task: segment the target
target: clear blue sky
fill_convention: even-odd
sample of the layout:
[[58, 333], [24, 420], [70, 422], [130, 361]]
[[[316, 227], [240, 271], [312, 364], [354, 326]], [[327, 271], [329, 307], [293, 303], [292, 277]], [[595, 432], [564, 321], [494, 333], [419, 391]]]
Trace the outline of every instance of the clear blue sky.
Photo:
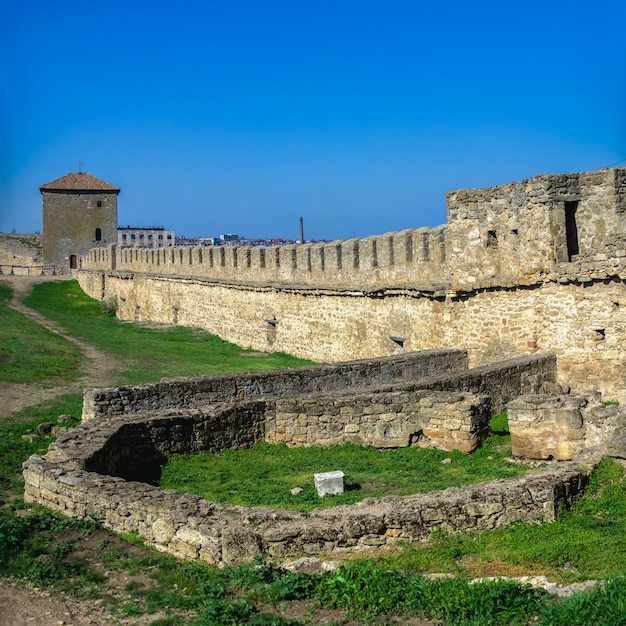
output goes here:
[[232, 232], [251, 237], [298, 238], [298, 217], [304, 217], [306, 238], [329, 239], [359, 237], [445, 222], [445, 193], [453, 189], [496, 185], [540, 174], [591, 170], [626, 161], [626, 4], [625, 0], [492, 2], [397, 0], [217, 0], [167, 2], [151, 0], [0, 0], [0, 231], [33, 232], [41, 228], [41, 198], [38, 187], [82, 166], [84, 170], [122, 188], [118, 201], [120, 225], [162, 225], [188, 237]]

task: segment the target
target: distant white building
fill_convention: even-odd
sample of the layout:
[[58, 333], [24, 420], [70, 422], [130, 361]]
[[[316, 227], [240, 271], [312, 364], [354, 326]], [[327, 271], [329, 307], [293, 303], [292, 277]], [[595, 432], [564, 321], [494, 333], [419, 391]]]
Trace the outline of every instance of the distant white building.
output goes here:
[[144, 228], [128, 227], [118, 227], [118, 243], [124, 245], [133, 247], [156, 248], [169, 246], [173, 246], [175, 241], [174, 230], [166, 230], [161, 227]]
[[226, 234], [221, 234], [219, 237], [222, 243], [235, 243], [239, 241], [239, 235], [230, 233]]

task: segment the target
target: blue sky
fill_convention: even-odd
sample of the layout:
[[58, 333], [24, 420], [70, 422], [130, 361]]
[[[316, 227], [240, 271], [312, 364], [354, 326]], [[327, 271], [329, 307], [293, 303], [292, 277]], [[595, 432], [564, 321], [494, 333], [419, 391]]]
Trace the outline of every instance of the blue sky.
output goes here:
[[445, 193], [458, 188], [492, 186], [540, 174], [591, 170], [626, 162], [626, 1], [606, 0], [596, 5], [578, 1], [476, 2], [403, 0], [215, 0], [176, 2], [153, 0], [0, 0], [0, 231], [34, 232], [42, 227], [40, 186], [82, 166], [84, 170], [120, 187], [118, 211], [120, 225], [160, 225], [187, 236], [210, 236], [231, 232], [252, 237], [298, 238], [299, 216], [303, 216], [306, 238], [327, 239], [358, 237], [445, 222]]

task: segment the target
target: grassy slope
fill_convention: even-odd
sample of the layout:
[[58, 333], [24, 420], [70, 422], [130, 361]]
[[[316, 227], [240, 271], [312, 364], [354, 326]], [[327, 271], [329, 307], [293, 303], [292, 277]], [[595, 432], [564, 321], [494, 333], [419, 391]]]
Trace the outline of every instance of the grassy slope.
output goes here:
[[76, 379], [78, 370], [82, 357], [79, 349], [74, 345], [42, 327], [8, 306], [12, 293], [11, 289], [5, 284], [0, 283], [0, 354], [0, 380], [12, 383], [41, 382], [47, 379], [48, 385]]
[[164, 377], [220, 374], [238, 371], [259, 371], [281, 367], [292, 367], [311, 363], [279, 352], [263, 356], [252, 356], [253, 352], [223, 341], [218, 337], [198, 329], [179, 327], [164, 327], [157, 329], [120, 321], [102, 311], [99, 303], [85, 295], [75, 281], [63, 283], [45, 283], [37, 286], [24, 303], [64, 326], [69, 334], [99, 347], [127, 365], [120, 382], [124, 384], [137, 384], [158, 380]]

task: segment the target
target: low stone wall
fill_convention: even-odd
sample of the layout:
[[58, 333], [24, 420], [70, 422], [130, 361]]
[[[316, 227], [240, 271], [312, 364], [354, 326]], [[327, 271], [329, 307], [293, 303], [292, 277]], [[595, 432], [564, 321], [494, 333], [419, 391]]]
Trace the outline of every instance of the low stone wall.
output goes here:
[[83, 410], [83, 421], [98, 417], [149, 410], [197, 408], [214, 403], [229, 402], [262, 395], [296, 394], [354, 389], [372, 388], [391, 383], [417, 383], [421, 380], [437, 375], [448, 375], [467, 370], [467, 351], [458, 349], [439, 349], [408, 353], [399, 355], [324, 365], [239, 374], [166, 379], [158, 383], [127, 387], [88, 390], [84, 395]]
[[266, 422], [266, 441], [283, 442], [290, 446], [311, 445], [322, 446], [350, 442], [379, 448], [404, 447], [414, 444], [448, 451], [453, 449], [468, 453], [474, 451], [488, 434], [491, 409], [489, 397], [460, 393], [421, 391], [393, 391], [382, 393], [308, 395], [299, 398], [277, 399], [275, 418]]
[[626, 408], [613, 405], [606, 406], [600, 402], [600, 395], [594, 392], [583, 396], [551, 395], [523, 395], [507, 404], [509, 426], [511, 434], [513, 455], [533, 459], [570, 460], [577, 457], [584, 449], [608, 443], [618, 435], [623, 435], [626, 431]]
[[557, 384], [557, 363], [555, 355], [542, 353], [513, 359], [467, 370], [467, 353], [463, 350], [443, 349], [417, 352], [388, 357], [308, 367], [229, 375], [176, 378], [139, 386], [87, 390], [84, 395], [83, 408], [83, 420], [146, 411], [198, 408], [211, 404], [234, 401], [266, 395], [289, 395], [322, 392], [358, 390], [363, 392], [416, 391], [422, 389], [437, 391], [455, 391], [489, 396], [494, 414], [503, 411], [507, 403], [522, 394], [552, 392]]
[[356, 505], [313, 510], [310, 514], [287, 510], [258, 507], [248, 508], [205, 501], [197, 496], [162, 490], [146, 482], [155, 479], [156, 469], [169, 454], [228, 447], [245, 447], [262, 438], [264, 417], [273, 413], [272, 401], [260, 399], [238, 403], [230, 407], [212, 407], [168, 414], [162, 412], [119, 416], [86, 422], [52, 443], [47, 456], [33, 456], [24, 464], [25, 498], [81, 519], [91, 514], [115, 532], [137, 532], [147, 544], [179, 557], [201, 559], [214, 564], [249, 562], [257, 556], [285, 558], [329, 552], [339, 556], [349, 551], [362, 551], [400, 541], [424, 541], [434, 530], [456, 532], [470, 529], [485, 530], [518, 521], [552, 521], [579, 496], [586, 485], [589, 471], [598, 464], [602, 454], [596, 450], [572, 463], [535, 471], [521, 477], [421, 495], [367, 499]]
[[448, 392], [458, 392], [490, 396], [492, 414], [497, 414], [505, 410], [507, 403], [521, 395], [535, 393], [561, 391], [561, 386], [557, 381], [557, 361], [555, 355], [547, 353], [539, 353], [534, 355], [516, 358], [447, 375], [440, 375], [425, 379], [413, 384], [400, 384], [384, 385], [378, 388], [377, 392], [394, 391], [413, 391], [424, 390]]
[[[196, 378], [115, 390], [93, 390], [88, 393], [92, 417], [53, 443], [45, 457], [33, 456], [24, 465], [25, 499], [80, 518], [93, 514], [107, 527], [119, 532], [137, 532], [149, 544], [174, 555], [226, 564], [250, 560], [259, 555], [279, 558], [333, 551], [362, 550], [403, 540], [423, 540], [435, 529], [454, 531], [491, 528], [519, 520], [554, 520], [559, 508], [569, 506], [585, 485], [588, 470], [598, 459], [534, 473], [522, 478], [424, 495], [366, 500], [355, 506], [316, 510], [307, 515], [293, 511], [230, 506], [155, 488], [168, 455], [249, 447], [258, 441], [282, 441], [304, 445], [357, 441], [382, 447], [416, 444], [468, 451], [484, 436], [489, 415], [489, 398], [474, 391], [493, 391], [496, 407], [520, 394], [553, 385], [557, 372], [553, 355], [537, 355], [446, 376], [442, 375], [408, 383], [420, 367], [440, 361], [449, 367], [464, 363], [463, 351], [443, 351], [434, 355], [413, 355], [356, 363], [257, 374]], [[290, 388], [302, 380], [308, 388], [353, 386], [348, 390], [292, 396], [260, 394]], [[381, 381], [402, 381], [375, 386]], [[375, 374], [370, 381], [366, 374], [373, 370]], [[170, 408], [178, 402], [183, 408]]]

